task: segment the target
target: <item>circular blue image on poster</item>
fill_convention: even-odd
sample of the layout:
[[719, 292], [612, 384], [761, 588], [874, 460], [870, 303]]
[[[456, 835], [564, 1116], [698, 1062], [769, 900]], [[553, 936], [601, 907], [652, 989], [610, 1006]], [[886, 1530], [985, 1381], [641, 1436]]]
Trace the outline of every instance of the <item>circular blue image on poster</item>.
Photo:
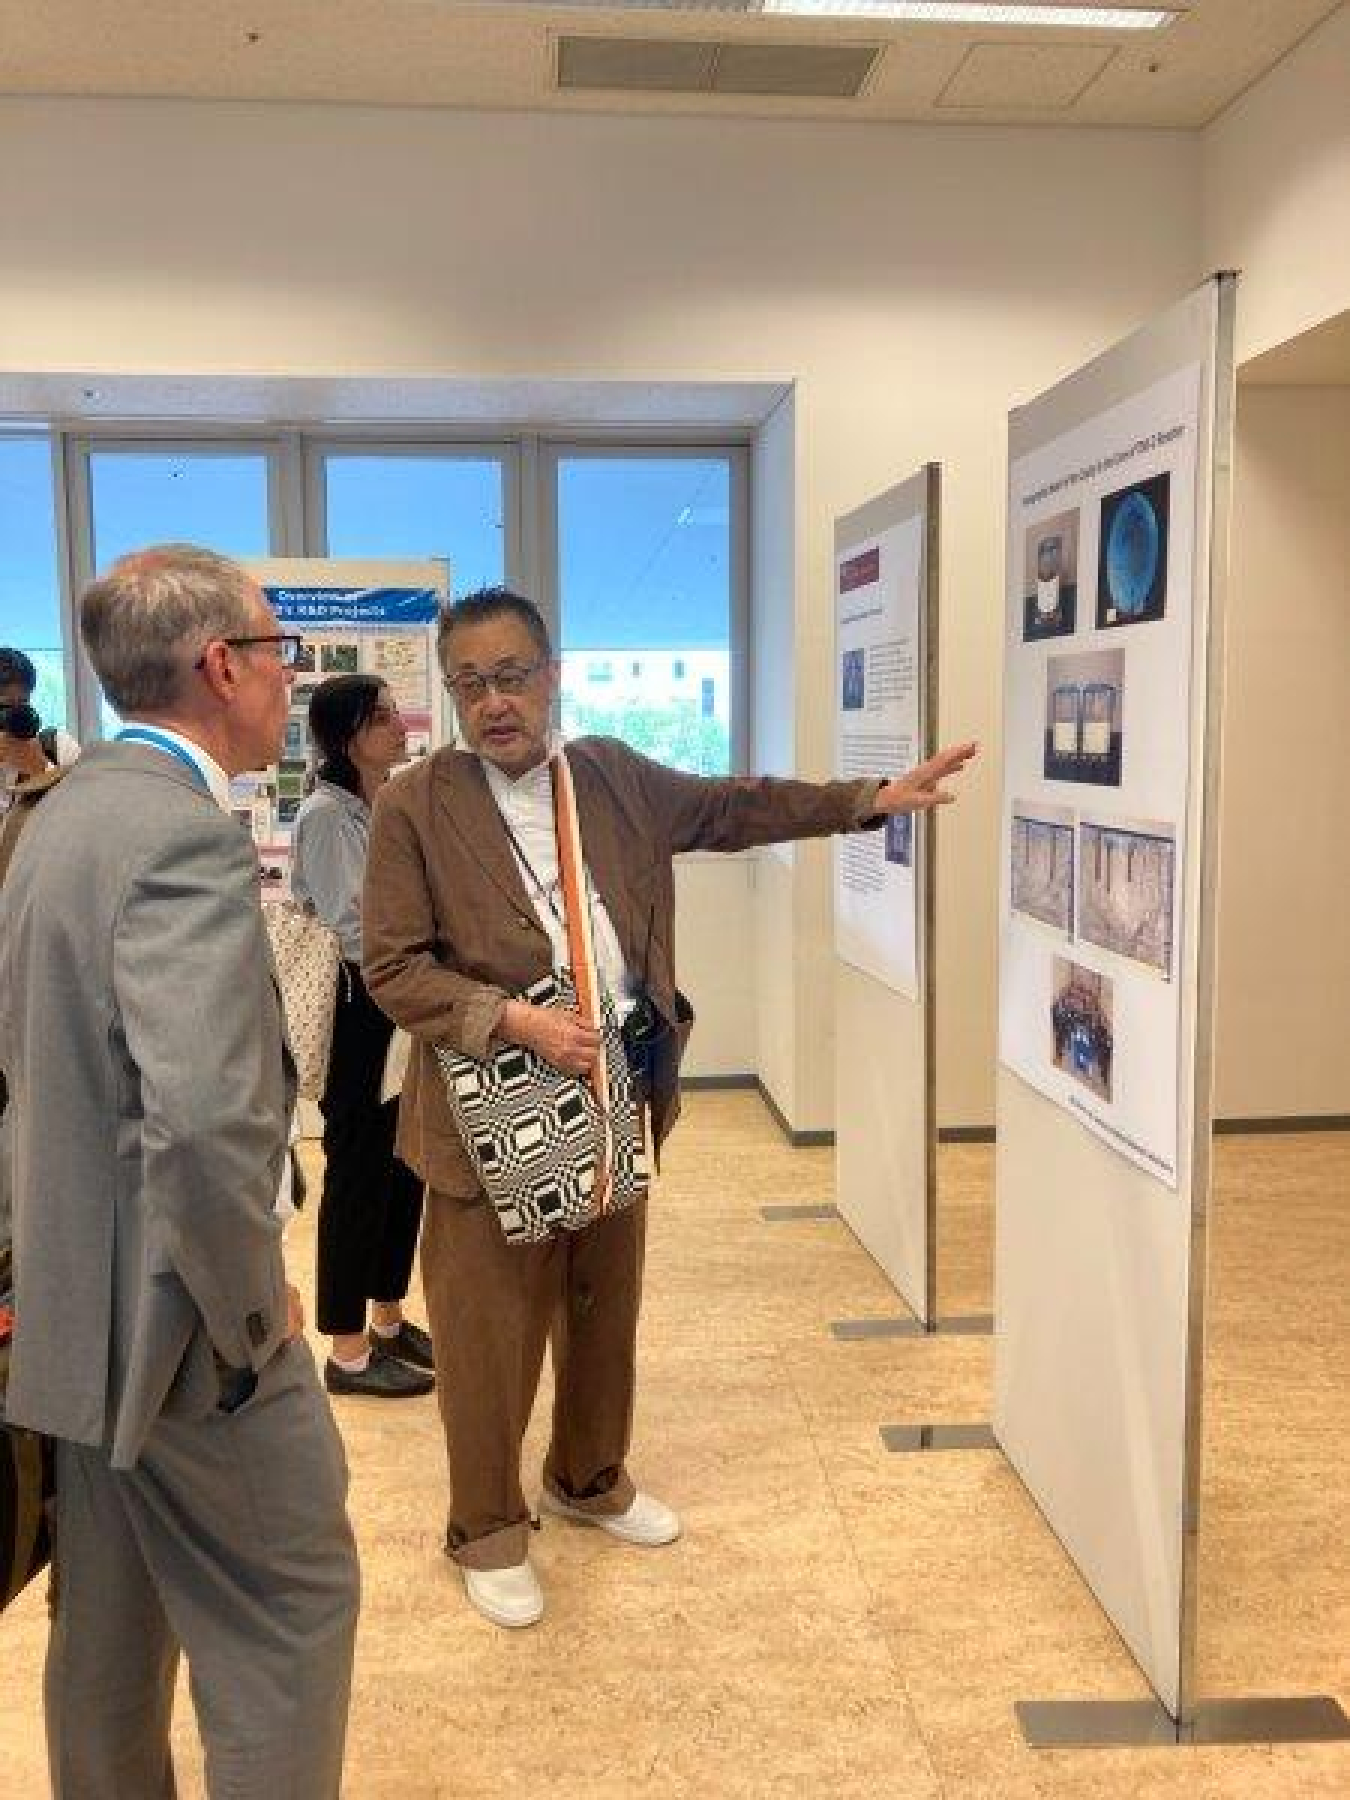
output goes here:
[[1120, 614], [1137, 617], [1145, 611], [1158, 576], [1161, 547], [1161, 531], [1155, 507], [1144, 494], [1136, 491], [1127, 495], [1117, 510], [1110, 526], [1106, 554], [1106, 571], [1112, 599]]

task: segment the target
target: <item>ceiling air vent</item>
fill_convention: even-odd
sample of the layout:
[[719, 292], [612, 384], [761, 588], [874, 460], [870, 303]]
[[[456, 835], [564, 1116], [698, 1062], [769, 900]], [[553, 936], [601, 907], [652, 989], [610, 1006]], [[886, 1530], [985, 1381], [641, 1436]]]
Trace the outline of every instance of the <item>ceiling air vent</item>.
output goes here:
[[881, 52], [881, 46], [824, 46], [777, 43], [759, 44], [660, 39], [631, 39], [568, 35], [558, 41], [557, 81], [560, 89], [714, 94], [848, 99], [858, 96]]

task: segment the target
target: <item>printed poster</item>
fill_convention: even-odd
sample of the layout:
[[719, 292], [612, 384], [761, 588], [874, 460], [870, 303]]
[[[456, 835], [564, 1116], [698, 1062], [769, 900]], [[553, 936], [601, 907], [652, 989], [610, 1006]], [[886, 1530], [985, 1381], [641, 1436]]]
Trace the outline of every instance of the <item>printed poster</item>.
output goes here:
[[372, 674], [387, 685], [407, 727], [409, 761], [428, 754], [437, 742], [437, 674], [435, 634], [441, 596], [431, 589], [263, 585], [283, 630], [300, 634], [303, 640], [293, 683], [281, 759], [274, 767], [235, 777], [231, 784], [231, 809], [254, 836], [267, 886], [284, 889], [288, 876], [291, 835], [296, 815], [313, 781], [306, 717], [314, 688], [330, 676], [354, 673]]
[[[902, 775], [919, 761], [922, 736], [924, 520], [920, 514], [842, 552], [836, 563], [836, 769], [840, 778]], [[835, 928], [837, 953], [843, 960], [912, 999], [919, 994], [919, 949], [915, 818], [908, 814], [889, 819], [881, 830], [843, 835], [835, 839]]]
[[1176, 1188], [1180, 1118], [1180, 923], [1189, 775], [1200, 367], [1195, 364], [1021, 458], [1011, 466], [1006, 622], [999, 1039], [1001, 1061], [1132, 1161]]

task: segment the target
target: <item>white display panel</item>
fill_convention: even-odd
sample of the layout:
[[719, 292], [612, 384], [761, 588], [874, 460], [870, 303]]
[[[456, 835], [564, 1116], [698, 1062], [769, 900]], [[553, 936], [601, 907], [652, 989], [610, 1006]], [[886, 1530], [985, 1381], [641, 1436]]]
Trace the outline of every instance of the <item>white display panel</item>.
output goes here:
[[[921, 1322], [931, 1324], [936, 1310], [932, 955], [933, 871], [931, 822], [915, 818], [888, 847], [885, 830], [838, 840], [836, 848], [836, 1189], [839, 1212]], [[835, 676], [838, 719], [836, 772], [841, 775], [899, 773], [930, 753], [936, 702], [936, 635], [938, 470], [933, 466], [836, 523], [835, 536], [838, 615]]]
[[1178, 899], [1186, 855], [1200, 370], [1195, 362], [1043, 442], [1011, 461], [1006, 621], [1001, 885], [1000, 1056], [1003, 1063], [1127, 1156], [1176, 1186], [1178, 1138], [1186, 1123], [1179, 1088]]
[[[1005, 783], [996, 1198], [995, 1434], [1168, 1709], [1177, 1716], [1191, 1695], [1206, 1208], [1208, 1198], [1221, 615], [1232, 391], [1232, 277], [1217, 280], [1010, 418], [1008, 758]], [[1139, 1032], [1156, 1106], [1129, 1075], [1130, 1109], [1120, 1110], [1126, 1048], [1113, 1044], [1112, 1105], [1070, 1076], [1085, 1098], [1070, 1108], [1054, 1080], [1009, 1072], [1045, 1050], [1030, 969], [1064, 958], [1116, 984], [1116, 1032]], [[1112, 741], [1054, 734], [1055, 716], [1042, 712], [1040, 781], [1024, 736], [1036, 723], [1032, 697], [1056, 686], [1028, 664], [1054, 656], [1097, 657], [1124, 648], [1118, 782], [1046, 778], [1047, 760], [1105, 756], [1116, 774]], [[1109, 497], [1168, 476], [1168, 542], [1162, 599], [1141, 576], [1128, 596], [1136, 610], [1128, 626], [1102, 614], [1100, 524]], [[1135, 879], [1172, 884], [1172, 903], [1122, 916], [1110, 859], [1133, 855]], [[1068, 475], [1117, 454], [1123, 460], [1023, 506], [1052, 480], [1052, 463]], [[1081, 670], [1080, 688], [1112, 676], [1095, 665]], [[1064, 446], [1094, 446], [1084, 462]], [[1068, 630], [1068, 585], [1078, 611]]]
[[[836, 553], [836, 729], [835, 770], [840, 778], [905, 773], [920, 760], [921, 722], [924, 517], [920, 512], [882, 530], [863, 534]], [[835, 938], [839, 957], [912, 999], [918, 996], [919, 967], [914, 818], [906, 813], [888, 821], [881, 831], [835, 839]]]

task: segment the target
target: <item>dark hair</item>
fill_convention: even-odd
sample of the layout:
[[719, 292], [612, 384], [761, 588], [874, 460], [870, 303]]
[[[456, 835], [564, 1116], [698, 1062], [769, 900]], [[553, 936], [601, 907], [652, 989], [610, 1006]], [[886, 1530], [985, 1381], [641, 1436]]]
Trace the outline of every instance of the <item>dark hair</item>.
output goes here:
[[21, 686], [27, 696], [31, 697], [37, 683], [37, 671], [31, 659], [20, 650], [12, 648], [0, 648], [0, 687]]
[[362, 790], [359, 775], [350, 756], [350, 743], [375, 711], [384, 683], [377, 677], [369, 674], [349, 673], [330, 677], [315, 687], [310, 699], [308, 717], [309, 736], [320, 757], [317, 772], [318, 778], [359, 796]]
[[437, 654], [444, 669], [449, 639], [455, 628], [471, 626], [504, 617], [514, 617], [525, 626], [542, 657], [551, 662], [553, 651], [548, 628], [537, 606], [526, 597], [504, 586], [485, 586], [466, 595], [442, 609], [437, 633]]

